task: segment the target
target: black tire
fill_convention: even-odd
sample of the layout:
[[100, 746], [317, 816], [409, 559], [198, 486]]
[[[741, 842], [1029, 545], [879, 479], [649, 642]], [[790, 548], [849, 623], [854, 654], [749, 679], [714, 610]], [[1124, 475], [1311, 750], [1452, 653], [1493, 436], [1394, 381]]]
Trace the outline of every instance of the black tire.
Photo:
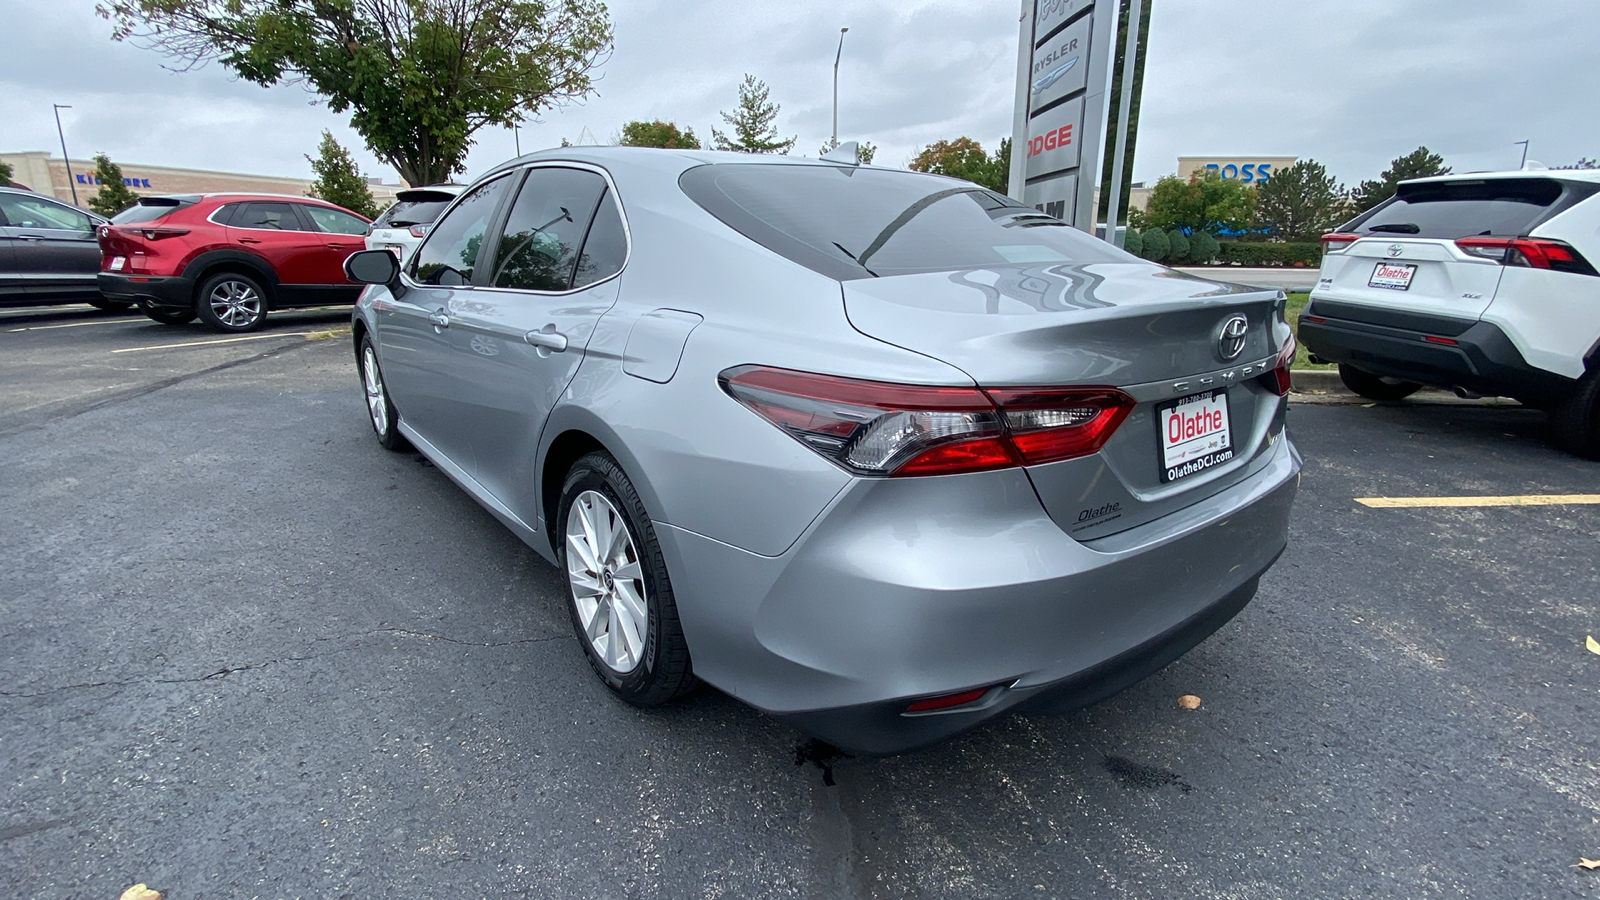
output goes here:
[[358, 353], [358, 373], [361, 379], [369, 414], [368, 419], [381, 446], [392, 451], [402, 451], [409, 448], [409, 443], [397, 429], [398, 415], [391, 398], [388, 394], [374, 346], [369, 336], [363, 336]]
[[195, 308], [201, 320], [214, 329], [226, 333], [239, 333], [252, 331], [260, 327], [265, 320], [269, 305], [269, 298], [265, 288], [254, 277], [234, 272], [223, 272], [204, 279], [196, 293]]
[[[674, 596], [662, 553], [649, 518], [632, 483], [617, 463], [606, 453], [594, 452], [583, 457], [572, 466], [563, 484], [556, 522], [558, 557], [563, 573], [568, 573], [568, 607], [574, 630], [592, 668], [605, 684], [623, 700], [640, 708], [660, 705], [691, 691], [697, 684], [676, 609]], [[606, 565], [606, 584], [632, 582], [635, 590], [642, 581], [647, 618], [638, 659], [631, 669], [618, 671], [597, 652], [580, 616], [578, 581], [569, 565], [568, 521], [575, 503], [591, 491], [605, 499], [627, 529], [641, 577], [637, 579], [611, 579]]]
[[1380, 401], [1396, 401], [1407, 397], [1421, 389], [1423, 385], [1417, 383], [1388, 378], [1369, 373], [1340, 362], [1338, 369], [1341, 380], [1349, 390], [1365, 398]]
[[146, 316], [156, 322], [167, 325], [182, 325], [194, 320], [197, 316], [193, 309], [185, 309], [166, 307], [144, 306], [143, 311]]
[[120, 313], [125, 312], [132, 308], [133, 304], [129, 302], [121, 301], [113, 301], [102, 297], [87, 300], [88, 304], [102, 311], [110, 313]]
[[1589, 460], [1600, 460], [1600, 369], [1588, 372], [1581, 380], [1572, 395], [1551, 410], [1550, 417], [1555, 443], [1564, 450]]

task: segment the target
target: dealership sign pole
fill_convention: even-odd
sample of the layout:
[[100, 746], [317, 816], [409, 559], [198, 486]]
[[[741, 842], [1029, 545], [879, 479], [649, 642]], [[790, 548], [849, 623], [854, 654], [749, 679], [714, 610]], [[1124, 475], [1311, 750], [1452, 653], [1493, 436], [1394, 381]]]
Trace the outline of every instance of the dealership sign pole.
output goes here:
[[1109, 112], [1110, 69], [1115, 55], [1114, 39], [1119, 10], [1119, 0], [1023, 0], [1019, 31], [1019, 58], [1009, 191], [1011, 195], [1092, 234], [1095, 229], [1094, 193], [1099, 174]]

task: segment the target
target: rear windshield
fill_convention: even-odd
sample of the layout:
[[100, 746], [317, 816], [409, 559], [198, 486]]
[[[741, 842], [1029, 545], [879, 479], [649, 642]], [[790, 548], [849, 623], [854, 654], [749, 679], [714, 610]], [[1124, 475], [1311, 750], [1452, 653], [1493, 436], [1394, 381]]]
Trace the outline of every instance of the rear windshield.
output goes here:
[[738, 232], [781, 255], [822, 274], [842, 280], [867, 277], [1018, 265], [1130, 261], [1135, 258], [1014, 200], [968, 183], [908, 172], [840, 166], [739, 164], [702, 166], [686, 171], [679, 180], [688, 197]]
[[1367, 234], [1449, 239], [1480, 235], [1517, 236], [1528, 234], [1536, 225], [1582, 197], [1582, 186], [1567, 184], [1552, 178], [1488, 179], [1481, 181], [1456, 181], [1400, 185], [1395, 197], [1342, 230]]
[[398, 200], [381, 214], [373, 223], [373, 228], [400, 227], [422, 224], [430, 224], [435, 221], [450, 201], [450, 198], [436, 200], [416, 201]]
[[168, 198], [143, 198], [135, 205], [117, 214], [110, 220], [112, 224], [138, 224], [150, 222], [160, 219], [184, 206], [192, 205], [192, 201], [185, 201]]

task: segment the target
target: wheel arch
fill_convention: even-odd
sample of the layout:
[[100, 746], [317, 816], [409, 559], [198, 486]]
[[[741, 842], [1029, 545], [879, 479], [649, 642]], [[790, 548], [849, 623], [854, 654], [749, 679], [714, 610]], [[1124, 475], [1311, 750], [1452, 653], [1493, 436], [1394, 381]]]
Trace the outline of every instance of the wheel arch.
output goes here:
[[275, 272], [269, 264], [260, 258], [246, 252], [228, 249], [210, 251], [201, 254], [189, 262], [184, 271], [184, 277], [191, 280], [196, 292], [207, 278], [220, 273], [231, 272], [259, 279], [267, 293], [268, 308], [273, 307], [279, 282]]
[[562, 483], [574, 463], [589, 452], [600, 451], [611, 456], [628, 476], [652, 520], [662, 520], [661, 503], [640, 463], [617, 434], [591, 411], [574, 406], [556, 408], [548, 419], [544, 431], [545, 437], [538, 467], [538, 508], [553, 553], [557, 553], [558, 507]]

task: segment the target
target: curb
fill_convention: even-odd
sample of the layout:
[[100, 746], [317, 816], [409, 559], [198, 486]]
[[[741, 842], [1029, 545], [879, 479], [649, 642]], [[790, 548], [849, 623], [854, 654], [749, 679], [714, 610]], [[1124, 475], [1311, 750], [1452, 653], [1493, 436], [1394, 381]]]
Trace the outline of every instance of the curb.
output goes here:
[[1336, 369], [1320, 370], [1299, 369], [1291, 371], [1291, 390], [1299, 392], [1320, 391], [1318, 392], [1333, 391], [1348, 393], [1342, 382]]

